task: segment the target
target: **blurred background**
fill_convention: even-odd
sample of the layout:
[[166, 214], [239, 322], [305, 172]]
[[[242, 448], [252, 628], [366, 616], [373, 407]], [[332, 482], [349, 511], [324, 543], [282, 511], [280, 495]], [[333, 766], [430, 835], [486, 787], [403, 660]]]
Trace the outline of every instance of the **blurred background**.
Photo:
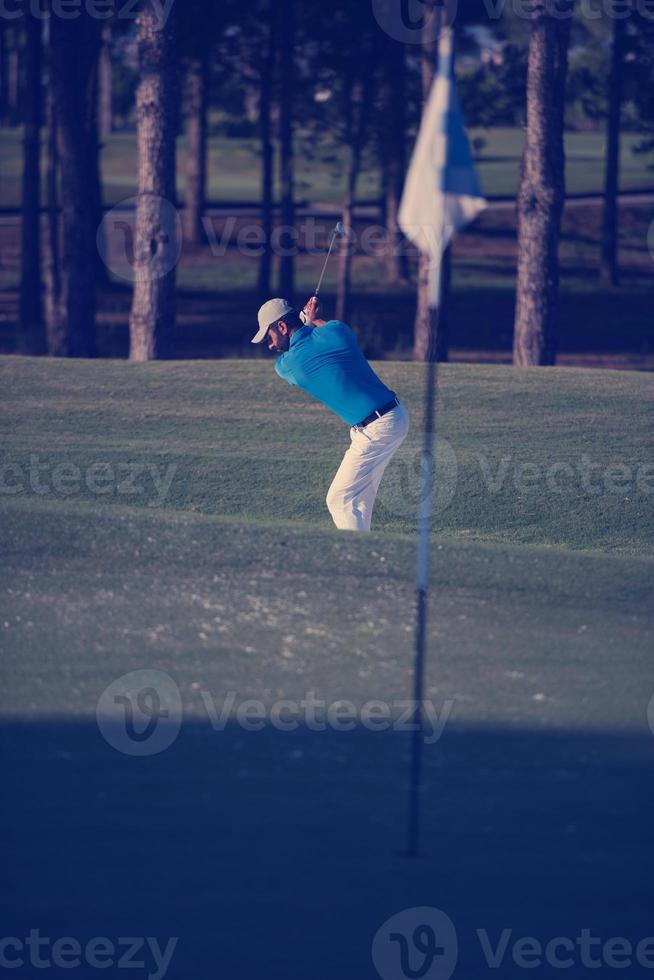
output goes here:
[[[72, 356], [213, 358], [262, 355], [249, 344], [259, 302], [278, 294], [303, 302], [312, 293], [335, 220], [342, 219], [351, 230], [350, 243], [329, 267], [323, 291], [325, 310], [350, 321], [369, 358], [420, 358], [415, 342], [417, 257], [397, 230], [397, 210], [406, 169], [433, 71], [437, 38], [424, 32], [430, 4], [312, 0], [310, 5], [288, 0], [189, 0], [176, 4], [104, 4], [101, 11], [81, 0], [75, 18], [52, 17], [49, 2], [17, 3], [0, 17], [0, 352]], [[585, 0], [573, 9], [564, 97], [565, 200], [559, 245], [556, 357], [561, 364], [649, 369], [654, 366], [651, 308], [654, 235], [654, 20], [643, 4]], [[532, 25], [521, 4], [467, 1], [449, 6], [459, 93], [488, 208], [450, 248], [439, 358], [457, 361], [508, 362], [512, 360], [518, 250], [516, 202], [527, 123], [527, 74]], [[152, 193], [170, 207], [159, 211], [161, 266], [136, 301], [133, 288], [139, 253], [135, 203], [137, 194]], [[143, 330], [163, 330], [161, 341], [145, 346], [134, 341], [138, 318]], [[147, 19], [150, 5], [155, 31], [148, 36]]]

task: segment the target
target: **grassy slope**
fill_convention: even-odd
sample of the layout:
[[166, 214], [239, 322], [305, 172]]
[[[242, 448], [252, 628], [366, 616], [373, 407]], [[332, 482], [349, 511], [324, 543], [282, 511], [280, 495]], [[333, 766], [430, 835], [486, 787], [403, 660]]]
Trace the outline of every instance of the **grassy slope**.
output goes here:
[[[280, 383], [269, 360], [157, 364], [87, 363], [10, 358], [3, 362], [6, 439], [8, 457], [27, 469], [30, 453], [37, 453], [50, 492], [41, 496], [43, 504], [74, 506], [82, 496], [108, 512], [130, 505], [268, 523], [281, 519], [314, 529], [331, 527], [323, 497], [348, 441], [347, 429], [307, 395]], [[561, 370], [511, 370], [501, 367], [447, 366], [441, 369], [439, 434], [447, 443], [436, 527], [449, 537], [649, 554], [651, 546], [654, 496], [643, 483], [650, 461], [653, 387], [650, 376]], [[401, 394], [412, 412], [412, 430], [381, 490], [375, 527], [404, 534], [413, 530], [421, 427], [422, 366], [386, 361], [378, 367], [386, 382]], [[150, 479], [139, 478], [140, 493], [89, 494], [84, 485], [53, 498], [51, 469], [64, 460], [83, 467], [100, 462], [176, 467], [168, 495], [162, 503]], [[550, 486], [553, 466], [566, 467]], [[593, 468], [584, 488], [584, 461]], [[19, 494], [17, 506], [30, 502]]]
[[[372, 536], [359, 540], [332, 530], [323, 496], [347, 442], [347, 429], [302, 393], [283, 386], [268, 363], [237, 362], [136, 364], [8, 359], [2, 361], [4, 461], [19, 465], [24, 492], [2, 496], [4, 533], [19, 589], [6, 596], [19, 695], [11, 710], [24, 711], [32, 671], [42, 673], [42, 648], [49, 650], [46, 699], [49, 708], [88, 712], [97, 682], [144, 656], [164, 659], [171, 670], [227, 672], [236, 688], [279, 689], [307, 681], [294, 656], [308, 669], [316, 647], [329, 655], [325, 669], [309, 673], [332, 691], [371, 694], [380, 678], [368, 661], [378, 651], [389, 685], [400, 691], [408, 680], [422, 368], [413, 364], [383, 363], [379, 372], [405, 398], [413, 418], [412, 433], [383, 481]], [[444, 655], [453, 657], [450, 695], [463, 683], [455, 667], [462, 645], [481, 672], [463, 685], [462, 712], [479, 680], [472, 717], [502, 717], [508, 706], [482, 694], [487, 679], [482, 664], [492, 652], [492, 671], [525, 658], [538, 668], [525, 684], [534, 685], [557, 636], [556, 661], [571, 673], [589, 641], [604, 650], [592, 669], [603, 671], [621, 644], [637, 658], [646, 650], [644, 601], [651, 562], [654, 493], [636, 485], [636, 469], [650, 461], [652, 386], [649, 376], [572, 370], [518, 371], [503, 368], [454, 366], [441, 369], [439, 421], [441, 463], [438, 499], [434, 637], [448, 636]], [[110, 464], [116, 477], [108, 494], [90, 493], [78, 479], [59, 492], [54, 485], [55, 467], [72, 463], [84, 474], [93, 463]], [[117, 487], [129, 464], [175, 469], [166, 499], [143, 472], [133, 494]], [[629, 486], [612, 493], [603, 482], [608, 466], [626, 465]], [[549, 490], [544, 475], [552, 464], [568, 464], [561, 494]], [[39, 466], [40, 493], [30, 490], [30, 458]], [[585, 491], [580, 467], [585, 456], [595, 466]], [[608, 708], [595, 700], [587, 709], [605, 718]], [[85, 682], [72, 697], [69, 673]], [[62, 654], [68, 666], [63, 675], [56, 669]], [[537, 467], [519, 475], [517, 465]]]
[[[442, 740], [425, 750], [423, 858], [412, 862], [398, 855], [405, 829], [406, 734], [348, 733], [210, 731], [201, 693], [206, 691], [219, 711], [227, 691], [272, 702], [278, 698], [404, 699], [410, 690], [414, 550], [409, 501], [391, 492], [373, 534], [354, 537], [329, 528], [321, 499], [347, 437], [339, 423], [279, 382], [267, 362], [124, 364], [4, 358], [0, 363], [4, 462], [27, 466], [30, 452], [38, 456], [43, 487], [52, 489], [52, 467], [66, 462], [173, 463], [178, 467], [165, 506], [150, 507], [154, 494], [97, 496], [55, 493], [2, 495], [0, 529], [3, 564], [0, 623], [4, 668], [1, 727], [7, 800], [0, 823], [12, 842], [6, 870], [13, 887], [4, 919], [7, 935], [23, 936], [36, 925], [44, 935], [181, 937], [167, 980], [220, 974], [236, 978], [373, 978], [370, 941], [385, 918], [403, 908], [434, 904], [453, 918], [460, 938], [459, 980], [487, 976], [474, 929], [488, 928], [494, 945], [502, 927], [545, 941], [589, 927], [602, 937], [649, 935], [647, 839], [651, 802], [646, 707], [651, 693], [652, 495], [570, 494], [552, 499], [544, 491], [485, 493], [474, 459], [477, 453], [529, 462], [621, 461], [632, 467], [645, 458], [651, 438], [651, 382], [647, 375], [454, 367], [442, 371], [440, 426], [459, 456], [459, 482], [434, 539], [427, 692], [439, 712], [448, 698], [455, 703]], [[180, 686], [185, 726], [172, 748], [148, 759], [125, 757], [102, 742], [93, 718], [98, 696], [115, 677], [138, 668], [166, 669]], [[420, 368], [385, 362], [379, 371], [405, 398], [414, 416], [410, 464], [419, 426]], [[501, 976], [521, 976], [508, 956]]]

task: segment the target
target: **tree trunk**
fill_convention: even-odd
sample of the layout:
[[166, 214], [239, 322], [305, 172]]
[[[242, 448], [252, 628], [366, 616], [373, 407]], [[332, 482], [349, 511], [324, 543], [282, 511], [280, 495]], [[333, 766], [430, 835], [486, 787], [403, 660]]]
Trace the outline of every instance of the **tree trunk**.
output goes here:
[[26, 41], [25, 56], [25, 81], [23, 102], [24, 124], [22, 198], [21, 271], [19, 321], [19, 351], [30, 354], [44, 354], [46, 347], [42, 311], [41, 287], [40, 240], [40, 139], [41, 103], [41, 21], [27, 8], [25, 14]]
[[353, 240], [354, 205], [363, 149], [366, 135], [366, 130], [371, 108], [373, 75], [374, 65], [372, 48], [363, 57], [361, 77], [354, 85], [351, 102], [352, 112], [352, 131], [350, 135], [350, 161], [348, 170], [346, 190], [341, 219], [347, 233], [346, 239], [342, 242], [339, 254], [339, 260], [336, 316], [338, 320], [345, 321], [349, 314], [351, 282], [351, 269], [354, 249]]
[[113, 78], [111, 56], [112, 34], [112, 27], [110, 22], [104, 24], [102, 31], [102, 41], [99, 58], [98, 73], [98, 127], [100, 140], [103, 141], [110, 136], [113, 130]]
[[404, 45], [390, 38], [388, 45], [388, 75], [387, 90], [389, 127], [383, 138], [383, 168], [384, 172], [383, 189], [384, 202], [383, 207], [384, 223], [386, 230], [385, 267], [387, 281], [391, 283], [406, 283], [408, 279], [408, 266], [404, 241], [397, 219], [405, 175], [406, 113], [406, 63]]
[[9, 36], [9, 29], [4, 19], [0, 17], [0, 126], [5, 127], [9, 125], [8, 110], [8, 90], [9, 68], [8, 64], [9, 52], [8, 44]]
[[294, 238], [294, 171], [293, 148], [293, 114], [295, 62], [295, 0], [280, 0], [280, 33], [284, 40], [281, 51], [280, 137], [281, 193], [281, 219], [282, 231], [280, 235], [279, 294], [292, 303], [294, 299], [294, 256], [296, 245]]
[[343, 203], [341, 220], [346, 232], [346, 237], [341, 243], [338, 259], [338, 280], [337, 284], [336, 319], [345, 322], [349, 314], [351, 277], [351, 266], [353, 249], [352, 236], [355, 193], [359, 164], [356, 158], [355, 148], [351, 148], [351, 160], [348, 175], [346, 195]]
[[48, 90], [47, 103], [47, 138], [46, 201], [48, 220], [48, 239], [47, 260], [45, 264], [45, 304], [47, 343], [48, 353], [55, 354], [65, 345], [64, 328], [62, 324], [61, 299], [58, 195], [57, 190], [58, 158], [58, 138], [55, 103], [51, 85]]
[[[430, 257], [421, 251], [418, 260], [418, 273], [416, 314], [414, 326], [414, 338], [413, 359], [422, 362], [433, 360], [440, 361], [448, 361], [448, 338], [447, 311], [449, 299], [450, 273], [451, 262], [449, 248], [443, 254], [440, 281], [440, 301], [437, 309], [430, 305], [429, 296], [429, 273], [431, 262]], [[423, 25], [423, 33], [427, 40], [422, 46], [422, 87], [423, 111], [427, 102], [438, 63], [438, 31], [433, 30], [434, 19], [439, 17], [444, 20], [447, 11], [438, 10], [433, 6], [427, 8]]]
[[84, 121], [88, 148], [88, 187], [91, 204], [89, 236], [93, 243], [93, 260], [96, 284], [102, 286], [106, 285], [109, 280], [108, 270], [103, 258], [107, 253], [107, 247], [99, 245], [98, 236], [104, 236], [103, 217], [103, 204], [101, 166], [101, 146], [99, 132], [99, 111], [100, 105], [99, 94], [100, 50], [92, 74], [92, 89], [87, 104], [87, 113]]
[[13, 35], [13, 47], [9, 49], [7, 57], [7, 113], [8, 125], [13, 127], [17, 125], [19, 116], [18, 107], [18, 97], [20, 70], [20, 53], [18, 47], [18, 39], [14, 30]]
[[138, 151], [138, 197], [134, 251], [134, 273], [135, 277], [130, 324], [130, 360], [145, 360], [165, 358], [173, 355], [175, 319], [175, 261], [177, 253], [177, 229], [175, 205], [175, 127], [176, 123], [175, 82], [175, 13], [173, 7], [165, 27], [159, 30], [154, 0], [147, 0], [138, 18], [138, 41], [140, 76], [136, 100]]
[[555, 363], [557, 346], [558, 248], [561, 215], [565, 201], [564, 102], [570, 22], [574, 0], [555, 0], [556, 11], [543, 0], [539, 1], [534, 8], [529, 49], [527, 91], [527, 133], [521, 168], [521, 178], [517, 201], [518, 219], [518, 253], [517, 286], [513, 360], [516, 365], [551, 365]]
[[262, 302], [269, 298], [271, 289], [272, 255], [271, 241], [273, 226], [273, 194], [274, 150], [271, 131], [272, 127], [271, 111], [272, 101], [272, 91], [274, 84], [276, 21], [275, 15], [276, 7], [275, 0], [270, 0], [268, 11], [268, 33], [265, 52], [260, 68], [260, 100], [259, 105], [262, 158], [262, 226], [264, 242], [259, 264], [258, 281], [258, 295]]
[[625, 21], [614, 14], [611, 65], [608, 88], [609, 107], [607, 121], [607, 145], [605, 169], [605, 187], [600, 272], [601, 279], [606, 285], [615, 286], [619, 285], [619, 273], [617, 257], [617, 224], [619, 179], [620, 123], [623, 80], [623, 43], [625, 28]]
[[191, 244], [200, 245], [205, 239], [202, 222], [206, 201], [207, 108], [207, 91], [208, 53], [204, 53], [199, 57], [193, 58], [189, 65], [187, 76], [186, 137], [186, 197], [184, 215], [184, 237]]
[[94, 226], [96, 217], [89, 175], [92, 169], [89, 153], [88, 117], [90, 101], [95, 93], [94, 78], [99, 46], [99, 22], [82, 9], [75, 19], [51, 18], [51, 72], [50, 83], [55, 97], [61, 169], [61, 204], [63, 244], [60, 273], [60, 288], [53, 353], [59, 356], [76, 356], [87, 357], [95, 355], [95, 257], [96, 249]]

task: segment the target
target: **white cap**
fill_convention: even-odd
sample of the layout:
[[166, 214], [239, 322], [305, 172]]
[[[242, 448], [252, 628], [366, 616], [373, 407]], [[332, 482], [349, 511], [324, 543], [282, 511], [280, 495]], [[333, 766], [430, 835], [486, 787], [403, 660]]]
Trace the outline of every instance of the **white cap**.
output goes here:
[[286, 299], [275, 298], [268, 301], [262, 305], [258, 312], [258, 317], [259, 329], [251, 341], [251, 343], [261, 343], [264, 339], [269, 327], [289, 313], [293, 312], [293, 308]]

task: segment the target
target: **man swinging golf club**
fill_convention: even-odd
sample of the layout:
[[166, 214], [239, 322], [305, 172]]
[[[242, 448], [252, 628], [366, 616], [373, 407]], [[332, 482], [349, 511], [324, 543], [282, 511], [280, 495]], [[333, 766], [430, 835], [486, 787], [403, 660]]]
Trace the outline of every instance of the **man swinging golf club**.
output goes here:
[[351, 328], [338, 320], [322, 320], [318, 297], [314, 295], [305, 306], [301, 316], [285, 299], [275, 298], [265, 303], [258, 312], [259, 328], [251, 343], [267, 342], [268, 349], [281, 355], [274, 361], [277, 374], [291, 385], [299, 387], [323, 403], [349, 425], [351, 442], [327, 494], [327, 506], [337, 529], [369, 532], [375, 499], [383, 473], [391, 458], [406, 437], [409, 426], [409, 413], [395, 393], [387, 388], [372, 369], [360, 350]]

